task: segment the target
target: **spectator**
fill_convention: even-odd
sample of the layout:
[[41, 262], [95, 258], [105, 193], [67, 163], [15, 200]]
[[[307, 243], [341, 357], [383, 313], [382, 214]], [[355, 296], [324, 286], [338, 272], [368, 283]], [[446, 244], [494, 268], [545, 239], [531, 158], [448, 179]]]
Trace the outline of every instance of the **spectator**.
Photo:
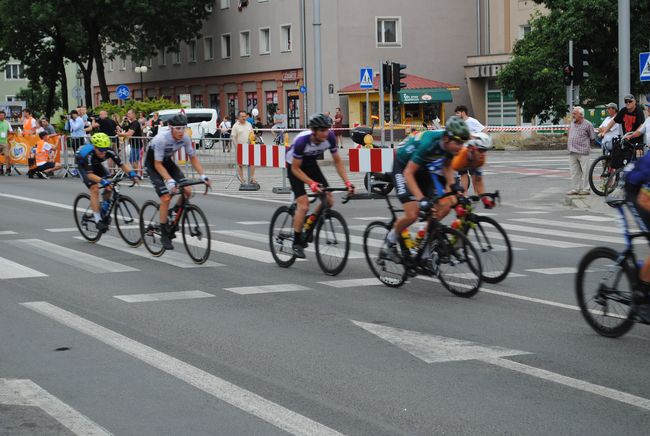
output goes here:
[[79, 115], [79, 116], [84, 122], [84, 123], [88, 122], [88, 118], [87, 109], [85, 106], [79, 106], [78, 108], [77, 106], [77, 111]]
[[66, 121], [64, 129], [70, 133], [69, 144], [73, 149], [74, 152], [85, 143], [84, 139], [86, 135], [85, 124], [83, 120], [79, 115], [78, 110], [72, 110], [70, 113], [70, 118]]
[[49, 139], [51, 136], [55, 136], [57, 134], [54, 128], [49, 122], [48, 118], [43, 118], [39, 120], [39, 127], [37, 130], [38, 133], [43, 132], [47, 135], [45, 139]]
[[93, 120], [92, 125], [93, 128], [98, 130], [98, 132], [103, 133], [110, 137], [112, 142], [114, 146], [117, 146], [117, 128], [118, 126], [114, 119], [109, 118], [107, 111], [102, 110], [99, 114], [99, 118]]
[[456, 115], [464, 120], [467, 124], [469, 128], [471, 133], [485, 132], [486, 130], [485, 126], [482, 125], [479, 121], [472, 117], [469, 117], [467, 107], [463, 105], [459, 105], [454, 110]]
[[136, 117], [136, 112], [131, 108], [127, 113], [128, 128], [122, 128], [122, 132], [117, 135], [128, 140], [131, 148], [129, 160], [132, 164], [135, 170], [140, 173], [141, 169], [142, 135], [143, 137], [142, 129], [140, 123]]
[[[620, 124], [624, 135], [637, 130], [645, 121], [645, 117], [641, 108], [637, 105], [635, 97], [629, 94], [624, 97], [625, 107], [621, 109], [618, 113], [605, 127], [601, 127], [599, 133], [606, 134], [616, 123]], [[636, 137], [631, 140], [635, 144], [640, 144], [643, 138], [639, 137]]]
[[336, 113], [335, 113], [333, 126], [335, 133], [338, 147], [339, 146], [342, 150], [343, 146], [342, 137], [343, 119], [343, 115], [340, 107], [336, 107]]
[[255, 122], [255, 121], [251, 113], [250, 112], [246, 113], [247, 116], [246, 121], [252, 126], [254, 126]]
[[589, 155], [591, 149], [591, 145], [595, 138], [595, 132], [592, 124], [588, 120], [584, 119], [584, 109], [577, 105], [573, 110], [572, 115], [574, 119], [569, 127], [567, 148], [569, 153], [570, 168], [572, 180], [572, 189], [566, 194], [571, 195], [589, 195], [588, 185]]
[[144, 129], [146, 127], [147, 123], [146, 117], [144, 112], [139, 112], [138, 121], [140, 122], [141, 128], [142, 129]]
[[154, 137], [158, 134], [159, 127], [163, 126], [162, 121], [159, 117], [159, 113], [158, 112], [154, 112], [153, 117], [150, 121], [151, 136]]
[[219, 126], [220, 135], [222, 144], [222, 151], [224, 152], [228, 151], [229, 153], [231, 150], [231, 131], [232, 125], [229, 116], [226, 116]]
[[[235, 145], [239, 144], [246, 145], [250, 143], [250, 137], [253, 133], [253, 127], [250, 122], [247, 121], [248, 114], [244, 111], [240, 111], [237, 121], [233, 126], [231, 132], [232, 140]], [[238, 163], [238, 176], [241, 183], [245, 183], [245, 179], [243, 175], [243, 166]], [[251, 180], [247, 181], [250, 183], [256, 183], [254, 177], [255, 167], [251, 165], [250, 168], [250, 172]]]
[[646, 109], [648, 112], [648, 116], [640, 127], [633, 132], [626, 134], [625, 137], [626, 139], [633, 140], [636, 138], [640, 137], [645, 134], [643, 142], [646, 146], [647, 150], [650, 145], [650, 105], [646, 105]]
[[23, 110], [22, 131], [22, 135], [36, 135], [36, 130], [38, 126], [37, 122], [34, 118], [30, 109], [26, 108]]
[[120, 119], [119, 114], [115, 113], [114, 112], [111, 116], [111, 118], [114, 122], [115, 121], [116, 126], [119, 126], [120, 124]]
[[[0, 110], [0, 151], [4, 156], [4, 163], [0, 165], [0, 175], [5, 174], [3, 175], [10, 176], [11, 174], [11, 160], [10, 149], [9, 145], [8, 140], [9, 133], [13, 132], [11, 125], [5, 118], [6, 114], [4, 110]], [[6, 173], [4, 169], [4, 164], [6, 164], [7, 168]]]
[[599, 132], [598, 137], [602, 139], [600, 141], [603, 151], [611, 152], [612, 146], [612, 140], [616, 137], [621, 136], [621, 128], [620, 124], [616, 123], [608, 130], [604, 131], [602, 130], [609, 125], [609, 122], [615, 118], [618, 112], [618, 107], [616, 103], [610, 103], [606, 105], [606, 109], [608, 116], [604, 120], [599, 127]]
[[282, 114], [280, 110], [277, 110], [273, 115], [273, 125], [271, 129], [272, 130], [272, 134], [274, 138], [274, 142], [278, 145], [282, 145], [284, 140], [283, 135], [285, 129], [287, 128], [286, 123], [286, 116]]
[[29, 157], [35, 160], [35, 168], [29, 170], [28, 175], [29, 178], [33, 178], [35, 173], [40, 179], [47, 179], [48, 175], [62, 168], [61, 164], [54, 161], [55, 151], [51, 145], [45, 139], [48, 135], [43, 131], [39, 133], [39, 139], [36, 146], [32, 150]]

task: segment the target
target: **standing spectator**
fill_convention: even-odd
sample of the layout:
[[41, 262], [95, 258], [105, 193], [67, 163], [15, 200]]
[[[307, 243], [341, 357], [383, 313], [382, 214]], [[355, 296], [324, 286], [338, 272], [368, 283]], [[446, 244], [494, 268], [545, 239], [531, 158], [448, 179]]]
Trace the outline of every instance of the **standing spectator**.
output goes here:
[[246, 113], [247, 116], [246, 121], [254, 127], [255, 121], [251, 113]]
[[[253, 127], [250, 122], [247, 121], [248, 114], [244, 111], [240, 111], [237, 121], [233, 126], [231, 132], [232, 140], [235, 145], [239, 144], [246, 145], [250, 143], [250, 137], [253, 132]], [[243, 175], [243, 166], [238, 164], [238, 176], [241, 183], [245, 183], [245, 179]], [[256, 183], [254, 177], [255, 167], [251, 165], [250, 168], [250, 172], [251, 180], [247, 181], [250, 183]]]
[[336, 136], [337, 144], [343, 150], [342, 134], [343, 122], [343, 115], [340, 107], [336, 107], [336, 113], [335, 113], [333, 126], [334, 130]]
[[590, 121], [584, 119], [584, 109], [579, 106], [575, 106], [572, 113], [574, 120], [569, 127], [567, 148], [569, 153], [570, 168], [572, 180], [572, 189], [566, 194], [571, 195], [589, 195], [588, 184], [589, 156], [592, 142], [595, 138], [595, 133], [594, 128]]
[[[637, 130], [645, 121], [645, 117], [641, 108], [637, 105], [635, 97], [629, 94], [624, 97], [625, 106], [627, 107], [621, 109], [618, 113], [605, 127], [601, 127], [599, 133], [603, 134], [609, 131], [616, 123], [620, 124], [624, 135]], [[642, 144], [642, 137], [635, 137], [630, 141], [635, 144]]]
[[142, 135], [143, 137], [142, 129], [140, 123], [136, 117], [136, 112], [132, 109], [127, 111], [128, 129], [123, 128], [121, 133], [118, 133], [118, 136], [129, 140], [130, 148], [131, 148], [129, 160], [133, 165], [134, 169], [140, 173], [141, 169]]
[[106, 134], [111, 140], [117, 151], [118, 140], [117, 139], [117, 128], [118, 126], [114, 119], [108, 117], [107, 111], [102, 110], [99, 114], [99, 118], [93, 120], [92, 126], [94, 129], [98, 129], [98, 132]]
[[47, 135], [45, 139], [47, 139], [51, 137], [56, 135], [56, 132], [54, 128], [49, 122], [48, 118], [43, 118], [39, 120], [39, 124], [38, 133], [43, 132]]
[[154, 137], [158, 134], [159, 127], [163, 126], [162, 125], [162, 120], [160, 120], [158, 112], [154, 112], [153, 117], [150, 121], [151, 136]]
[[616, 123], [607, 131], [602, 130], [609, 125], [609, 122], [615, 118], [618, 112], [618, 107], [616, 103], [610, 103], [606, 105], [606, 108], [608, 115], [604, 120], [599, 127], [599, 132], [598, 137], [601, 138], [600, 141], [603, 151], [607, 152], [611, 152], [612, 146], [612, 140], [616, 137], [621, 135], [621, 128], [620, 124]]
[[30, 109], [26, 108], [23, 110], [22, 133], [24, 135], [36, 135], [36, 130], [38, 126], [37, 122], [34, 118]]
[[232, 125], [229, 116], [226, 116], [219, 126], [220, 135], [222, 144], [222, 151], [224, 152], [227, 150], [229, 153], [231, 150], [231, 131]]
[[36, 168], [29, 170], [28, 175], [29, 178], [33, 178], [35, 173], [40, 179], [47, 179], [48, 175], [62, 168], [61, 164], [54, 161], [55, 151], [51, 144], [45, 141], [47, 134], [43, 131], [39, 133], [39, 139], [36, 146], [32, 150], [30, 157], [36, 160], [35, 161]]
[[287, 127], [286, 123], [287, 121], [286, 116], [278, 109], [273, 115], [272, 135], [274, 136], [274, 141], [276, 145], [283, 145], [284, 140], [283, 135], [284, 137], [284, 131]]
[[77, 106], [77, 111], [79, 115], [79, 116], [84, 122], [88, 122], [88, 118], [87, 109], [85, 106], [79, 106], [78, 108]]
[[[0, 175], [5, 174], [3, 175], [10, 176], [11, 174], [11, 160], [10, 149], [8, 141], [8, 135], [13, 132], [11, 125], [5, 118], [6, 114], [4, 110], [0, 110], [0, 151], [4, 156], [4, 163], [0, 165]], [[7, 165], [7, 169], [5, 173], [4, 167], [5, 163]]]
[[69, 143], [75, 153], [80, 146], [84, 145], [84, 139], [86, 135], [85, 124], [83, 120], [79, 115], [78, 110], [72, 110], [70, 113], [70, 118], [66, 121], [64, 129], [70, 133]]
[[480, 122], [474, 118], [469, 116], [467, 107], [463, 105], [459, 105], [454, 110], [456, 115], [464, 120], [467, 124], [471, 133], [485, 132], [486, 128]]
[[119, 126], [120, 124], [120, 119], [119, 114], [115, 113], [114, 112], [111, 116], [111, 118], [114, 122], [115, 121], [116, 126]]
[[141, 128], [142, 129], [144, 129], [146, 127], [147, 123], [146, 117], [144, 112], [139, 112], [138, 121], [140, 122]]

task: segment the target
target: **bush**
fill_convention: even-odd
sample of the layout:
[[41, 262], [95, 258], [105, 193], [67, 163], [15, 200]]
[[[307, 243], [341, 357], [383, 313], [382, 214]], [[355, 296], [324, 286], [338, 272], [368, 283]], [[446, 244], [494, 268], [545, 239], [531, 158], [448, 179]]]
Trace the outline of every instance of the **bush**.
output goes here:
[[109, 103], [103, 103], [95, 107], [92, 111], [96, 114], [103, 110], [107, 111], [110, 114], [116, 113], [121, 117], [125, 115], [129, 109], [134, 109], [136, 113], [143, 112], [147, 115], [153, 112], [166, 109], [180, 109], [182, 106], [170, 100], [161, 98], [159, 99], [152, 99], [144, 101], [127, 100], [123, 105], [116, 105]]

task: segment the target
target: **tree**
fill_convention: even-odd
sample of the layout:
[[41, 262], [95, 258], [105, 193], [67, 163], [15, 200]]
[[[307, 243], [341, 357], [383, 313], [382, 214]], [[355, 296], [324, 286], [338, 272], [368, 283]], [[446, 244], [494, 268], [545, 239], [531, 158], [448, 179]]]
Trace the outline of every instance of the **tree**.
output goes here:
[[[35, 86], [30, 86], [35, 83], [31, 83], [29, 88], [20, 89], [16, 95], [16, 99], [26, 101], [28, 107], [36, 114], [40, 115], [51, 116], [52, 112], [62, 107], [62, 103], [61, 92], [50, 93], [48, 89], [44, 89], [40, 84], [36, 83]], [[52, 101], [50, 99], [53, 94]]]
[[[531, 31], [514, 45], [512, 61], [499, 73], [498, 82], [505, 92], [512, 92], [521, 105], [525, 117], [539, 116], [542, 121], [551, 119], [555, 122], [566, 115], [568, 105], [563, 77], [563, 68], [568, 62], [568, 41], [573, 40], [575, 44], [588, 50], [590, 59], [589, 78], [580, 87], [580, 100], [587, 104], [603, 103], [617, 100], [618, 78], [617, 31], [617, 0], [532, 0], [547, 9], [545, 13], [536, 15], [530, 20]], [[650, 20], [650, 0], [631, 0], [631, 29], [632, 91], [636, 94], [650, 89], [639, 81], [638, 53], [646, 50], [648, 42], [645, 28]]]

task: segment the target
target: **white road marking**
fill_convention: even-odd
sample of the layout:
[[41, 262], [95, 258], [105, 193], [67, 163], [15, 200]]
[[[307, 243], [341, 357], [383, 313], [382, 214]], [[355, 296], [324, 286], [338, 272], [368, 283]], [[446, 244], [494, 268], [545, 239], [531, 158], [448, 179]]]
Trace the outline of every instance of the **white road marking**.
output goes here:
[[317, 282], [320, 284], [336, 288], [350, 288], [368, 286], [383, 285], [377, 278], [365, 278], [363, 279], [351, 279], [343, 280], [325, 281]]
[[10, 231], [0, 231], [0, 236], [9, 235], [16, 235], [17, 233], [18, 232]]
[[[508, 239], [512, 242], [510, 243], [519, 242], [529, 244], [536, 245], [559, 248], [578, 248], [587, 247], [590, 245], [571, 242], [553, 240], [551, 239], [545, 239], [532, 237], [507, 233]], [[487, 236], [492, 238], [503, 239], [500, 233], [486, 232]]]
[[23, 248], [28, 247], [32, 252], [48, 258], [51, 262], [58, 262], [93, 273], [106, 273], [139, 271], [138, 269], [79, 251], [37, 239], [18, 239], [5, 242], [18, 247]]
[[529, 214], [533, 215], [542, 214], [546, 214], [551, 213], [550, 211], [542, 210], [529, 210], [525, 211], [517, 211], [513, 213], [520, 214]]
[[[224, 264], [214, 262], [209, 260], [202, 264], [195, 264], [184, 251], [173, 251], [169, 250], [159, 257], [154, 257], [148, 252], [144, 246], [136, 247], [132, 247], [127, 245], [119, 238], [107, 235], [103, 235], [101, 239], [95, 244], [105, 247], [117, 250], [126, 253], [145, 258], [157, 262], [161, 262], [181, 268], [219, 267], [224, 266]], [[74, 238], [84, 240], [81, 236]]]
[[573, 216], [566, 216], [566, 218], [596, 222], [611, 222], [616, 220], [615, 218], [611, 217], [602, 216], [584, 215], [577, 215]]
[[386, 217], [384, 215], [383, 217], [379, 216], [377, 217], [353, 217], [352, 219], [364, 221], [382, 221], [386, 220]]
[[319, 423], [225, 380], [157, 350], [46, 302], [27, 302], [22, 305], [59, 323], [96, 339], [114, 348], [140, 360], [206, 393], [265, 421], [291, 434], [298, 435], [340, 435], [340, 433]]
[[650, 400], [634, 395], [549, 371], [503, 358], [531, 353], [494, 346], [486, 346], [478, 343], [385, 326], [376, 324], [352, 321], [356, 325], [413, 355], [427, 363], [433, 363], [474, 360], [497, 366], [544, 380], [552, 382], [646, 410], [650, 410]]
[[573, 274], [577, 272], [577, 268], [573, 267], [559, 267], [555, 268], [533, 269], [528, 269], [525, 271], [532, 272], [547, 275]]
[[0, 257], [0, 280], [7, 279], [25, 278], [38, 277], [47, 277], [47, 274], [38, 271], [17, 263], [5, 258]]
[[244, 225], [259, 225], [270, 224], [270, 221], [239, 221], [235, 223], [237, 224]]
[[310, 288], [304, 286], [292, 284], [281, 284], [277, 285], [252, 286], [242, 287], [238, 287], [224, 288], [224, 290], [238, 294], [245, 295], [271, 293], [290, 292], [310, 290]]
[[20, 196], [12, 195], [10, 194], [0, 193], [0, 197], [9, 198], [29, 202], [60, 208], [68, 210], [73, 210], [73, 206], [65, 204], [58, 203], [37, 199]]
[[91, 435], [95, 436], [106, 435], [111, 435], [111, 433], [68, 405], [52, 395], [44, 389], [30, 380], [20, 379], [8, 379], [0, 378], [0, 404], [9, 405], [35, 407], [39, 408], [56, 420], [62, 425], [77, 435]]
[[236, 256], [250, 260], [268, 264], [275, 263], [275, 261], [269, 251], [261, 250], [221, 241], [213, 241], [211, 247], [212, 251], [224, 254]]
[[215, 295], [196, 290], [190, 291], [181, 291], [157, 293], [136, 294], [124, 295], [115, 295], [114, 298], [130, 303], [144, 302], [165, 301], [195, 299], [215, 297]]
[[534, 218], [520, 218], [518, 219], [509, 219], [509, 221], [523, 222], [532, 224], [553, 226], [554, 227], [560, 227], [564, 228], [607, 233], [611, 233], [621, 235], [621, 231], [617, 225], [603, 226], [581, 223]]
[[[620, 244], [624, 242], [622, 236], [616, 237], [605, 236], [601, 235], [575, 232], [565, 231], [560, 230], [528, 226], [515, 225], [507, 223], [501, 223], [501, 225], [504, 229], [514, 231], [528, 233], [534, 233], [538, 235], [548, 235], [556, 237], [562, 237], [572, 239], [576, 239], [587, 240], [593, 242], [608, 242]], [[637, 240], [638, 243], [646, 244], [648, 242]]]
[[576, 311], [580, 311], [579, 307], [567, 304], [542, 299], [515, 294], [494, 290], [484, 288], [480, 288], [480, 292], [514, 299], [545, 305], [555, 307]]
[[74, 232], [78, 232], [79, 231], [77, 227], [70, 227], [68, 228], [49, 228], [45, 229], [46, 231], [54, 233]]

